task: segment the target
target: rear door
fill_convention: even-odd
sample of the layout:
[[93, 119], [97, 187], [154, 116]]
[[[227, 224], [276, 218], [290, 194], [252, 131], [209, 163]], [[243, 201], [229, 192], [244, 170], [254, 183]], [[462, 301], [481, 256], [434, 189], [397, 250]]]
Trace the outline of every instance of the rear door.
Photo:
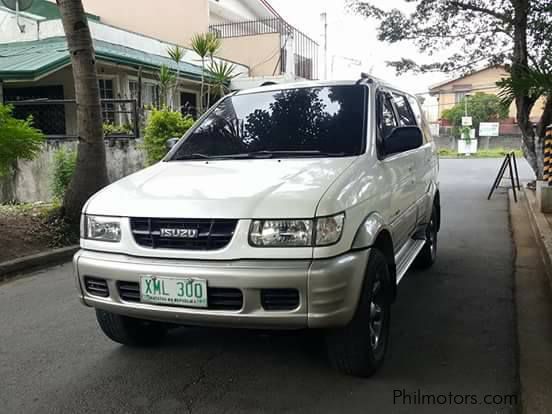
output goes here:
[[383, 90], [379, 90], [377, 97], [377, 133], [378, 145], [382, 168], [388, 188], [382, 190], [390, 191], [390, 210], [387, 219], [390, 224], [395, 250], [398, 251], [413, 234], [416, 222], [415, 189], [415, 160], [410, 151], [384, 156], [382, 150], [385, 140], [396, 127], [400, 126], [399, 119], [390, 94]]

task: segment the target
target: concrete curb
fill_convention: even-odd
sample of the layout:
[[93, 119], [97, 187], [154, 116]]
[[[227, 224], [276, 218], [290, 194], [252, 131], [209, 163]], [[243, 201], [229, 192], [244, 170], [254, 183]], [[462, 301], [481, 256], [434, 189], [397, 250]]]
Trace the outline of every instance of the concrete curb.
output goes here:
[[545, 265], [547, 275], [549, 282], [552, 288], [552, 229], [547, 220], [541, 212], [537, 210], [536, 199], [536, 195], [531, 191], [523, 188], [525, 202], [529, 215], [531, 226], [536, 238], [543, 261]]
[[517, 402], [520, 414], [543, 414], [552, 412], [552, 358], [552, 294], [542, 253], [537, 240], [539, 238], [532, 228], [531, 212], [527, 206], [526, 195], [529, 191], [520, 194], [518, 203], [514, 203], [512, 190], [509, 190], [509, 206], [513, 240], [515, 248], [514, 281], [515, 308], [518, 351], [519, 392], [522, 400]]
[[0, 282], [11, 278], [21, 273], [24, 273], [33, 270], [37, 270], [66, 262], [70, 260], [75, 253], [79, 250], [80, 246], [78, 245], [71, 246], [47, 251], [0, 263]]

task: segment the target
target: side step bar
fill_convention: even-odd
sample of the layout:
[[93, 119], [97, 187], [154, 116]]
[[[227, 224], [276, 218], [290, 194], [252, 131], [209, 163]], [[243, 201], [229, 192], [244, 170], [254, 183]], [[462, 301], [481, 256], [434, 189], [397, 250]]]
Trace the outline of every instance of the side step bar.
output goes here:
[[426, 242], [425, 240], [416, 239], [410, 239], [399, 251], [396, 255], [395, 258], [397, 277], [397, 286], [401, 280], [404, 276], [424, 246]]

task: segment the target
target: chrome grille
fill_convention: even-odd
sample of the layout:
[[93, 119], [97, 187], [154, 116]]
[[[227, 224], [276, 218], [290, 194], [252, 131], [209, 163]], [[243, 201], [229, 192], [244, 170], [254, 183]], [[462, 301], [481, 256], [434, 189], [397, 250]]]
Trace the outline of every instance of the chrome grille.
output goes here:
[[[238, 220], [226, 219], [176, 219], [154, 218], [130, 218], [131, 231], [137, 244], [144, 247], [158, 249], [202, 250], [204, 251], [221, 249], [227, 246], [233, 237]], [[166, 229], [172, 230], [172, 233], [178, 233], [178, 230], [190, 230], [189, 234], [195, 236], [190, 238], [182, 237], [170, 237], [162, 234], [162, 228], [166, 233]]]

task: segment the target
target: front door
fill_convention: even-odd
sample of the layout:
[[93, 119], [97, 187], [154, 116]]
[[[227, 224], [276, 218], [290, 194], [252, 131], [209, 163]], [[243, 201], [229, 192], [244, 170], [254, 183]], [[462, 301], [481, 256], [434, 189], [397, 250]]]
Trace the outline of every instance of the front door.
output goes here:
[[[415, 158], [410, 150], [404, 153], [393, 154], [387, 157], [382, 155], [383, 159], [381, 163], [386, 183], [389, 183], [390, 200], [390, 208], [386, 219], [390, 224], [395, 250], [398, 251], [410, 238], [414, 232], [416, 221], [416, 189]], [[399, 126], [398, 117], [389, 94], [382, 92], [377, 96], [377, 124], [378, 144], [383, 147], [385, 140], [395, 128]]]

